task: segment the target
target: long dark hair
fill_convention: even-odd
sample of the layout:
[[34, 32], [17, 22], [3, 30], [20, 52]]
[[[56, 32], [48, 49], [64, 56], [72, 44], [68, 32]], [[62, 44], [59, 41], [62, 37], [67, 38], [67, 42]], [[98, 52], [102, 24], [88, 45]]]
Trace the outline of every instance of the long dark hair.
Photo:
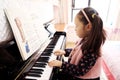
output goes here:
[[[82, 44], [81, 49], [82, 47], [83, 54], [88, 53], [91, 51], [96, 54], [98, 55], [96, 56], [100, 56], [101, 55], [100, 52], [101, 54], [100, 49], [101, 45], [104, 44], [104, 43], [106, 39], [106, 34], [104, 29], [103, 28], [103, 22], [101, 18], [99, 16], [98, 12], [94, 9], [90, 7], [87, 7], [83, 9], [90, 21], [92, 26], [90, 33], [82, 39], [81, 44]], [[87, 25], [89, 23], [82, 11], [80, 11], [77, 15], [80, 21], [82, 21], [84, 25]]]

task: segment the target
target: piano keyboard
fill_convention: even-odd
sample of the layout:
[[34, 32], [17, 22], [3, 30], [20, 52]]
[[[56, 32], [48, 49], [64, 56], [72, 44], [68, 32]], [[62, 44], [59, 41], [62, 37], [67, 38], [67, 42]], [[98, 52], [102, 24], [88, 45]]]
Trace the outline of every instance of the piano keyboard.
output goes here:
[[52, 60], [56, 60], [57, 56], [56, 57], [53, 53], [54, 50], [61, 49], [61, 46], [59, 46], [63, 43], [64, 37], [65, 36], [61, 36], [57, 38], [56, 37], [54, 38], [59, 40], [54, 40], [50, 42], [50, 43], [47, 47], [43, 52], [40, 57], [39, 57], [35, 63], [29, 71], [25, 73], [26, 77], [25, 75], [24, 80], [49, 80], [51, 76], [52, 70], [53, 72], [53, 67], [49, 67], [48, 64], [48, 62]]

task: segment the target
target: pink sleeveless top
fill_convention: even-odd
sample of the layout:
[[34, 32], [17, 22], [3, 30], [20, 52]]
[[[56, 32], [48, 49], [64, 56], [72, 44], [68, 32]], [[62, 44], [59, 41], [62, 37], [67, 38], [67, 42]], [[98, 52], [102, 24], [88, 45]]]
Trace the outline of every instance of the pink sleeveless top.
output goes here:
[[[83, 76], [76, 76], [83, 79], [90, 79], [100, 77], [101, 69], [101, 57], [99, 57], [96, 62], [94, 66], [93, 66], [89, 72], [88, 72]], [[76, 64], [78, 64], [80, 59], [81, 59], [82, 55], [81, 45], [79, 45], [79, 44], [81, 40], [79, 40], [76, 44], [76, 45], [71, 52], [69, 57], [72, 56], [70, 62], [72, 64], [78, 65]]]

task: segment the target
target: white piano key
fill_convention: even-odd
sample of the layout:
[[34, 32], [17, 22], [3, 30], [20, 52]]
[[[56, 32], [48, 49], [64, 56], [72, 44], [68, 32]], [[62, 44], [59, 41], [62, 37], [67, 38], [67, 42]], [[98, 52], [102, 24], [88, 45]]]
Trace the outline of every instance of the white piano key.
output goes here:
[[[51, 76], [52, 70], [53, 72], [53, 67], [50, 67], [48, 64], [48, 62], [46, 66], [45, 68], [41, 67], [31, 67], [34, 69], [43, 69], [44, 71], [42, 73], [41, 75], [40, 73], [41, 77], [39, 77], [27, 76], [24, 78], [29, 79], [43, 80], [49, 80]], [[60, 37], [57, 42], [53, 50], [53, 51], [56, 50], [61, 49], [61, 46], [60, 45], [62, 44], [64, 37], [65, 36], [60, 36]], [[50, 58], [49, 56], [49, 61], [47, 62], [51, 61], [52, 60], [56, 60], [57, 56], [52, 53], [51, 54]], [[39, 63], [38, 61], [37, 63]]]
[[53, 69], [53, 67], [48, 66], [48, 63], [45, 68], [39, 67], [33, 67], [33, 69], [42, 69], [45, 70], [41, 73], [43, 74], [39, 74], [42, 76], [40, 77], [26, 76], [25, 78], [27, 79], [31, 79], [44, 80], [49, 80], [49, 79], [51, 75], [51, 73]]
[[62, 43], [64, 39], [64, 36], [60, 36], [56, 44], [54, 49], [52, 50], [54, 51], [62, 48], [61, 47], [60, 45], [62, 44]]

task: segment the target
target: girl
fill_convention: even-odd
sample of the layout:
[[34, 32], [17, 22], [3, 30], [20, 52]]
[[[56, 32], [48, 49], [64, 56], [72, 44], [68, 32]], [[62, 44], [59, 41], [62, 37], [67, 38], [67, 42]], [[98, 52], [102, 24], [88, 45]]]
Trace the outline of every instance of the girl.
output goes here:
[[[54, 66], [59, 67], [61, 71], [60, 74], [56, 76], [59, 78], [55, 80], [100, 80], [101, 62], [101, 53], [100, 48], [101, 50], [101, 45], [105, 42], [106, 38], [105, 35], [105, 31], [103, 29], [103, 23], [97, 11], [90, 7], [87, 7], [83, 9], [76, 15], [75, 20], [75, 26], [76, 24], [75, 30], [77, 35], [80, 39], [76, 44], [76, 45], [72, 50], [70, 53], [69, 57], [68, 62], [64, 62], [56, 60], [51, 61], [47, 64], [52, 67]], [[60, 50], [54, 51], [55, 55], [62, 55], [66, 53], [67, 52]]]

